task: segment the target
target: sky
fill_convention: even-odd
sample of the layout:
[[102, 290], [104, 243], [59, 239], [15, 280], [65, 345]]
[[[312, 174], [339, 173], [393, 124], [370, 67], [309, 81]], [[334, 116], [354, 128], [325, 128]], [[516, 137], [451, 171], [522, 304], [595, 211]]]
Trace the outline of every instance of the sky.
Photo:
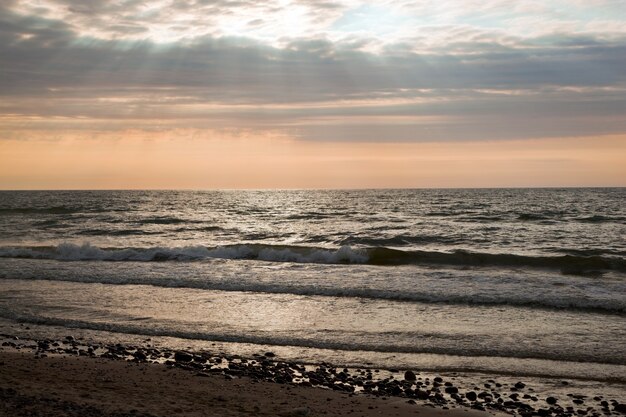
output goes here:
[[0, 189], [68, 189], [361, 188], [588, 186], [626, 186], [626, 0], [444, 0], [435, 1], [277, 0], [3, 0], [0, 4]]

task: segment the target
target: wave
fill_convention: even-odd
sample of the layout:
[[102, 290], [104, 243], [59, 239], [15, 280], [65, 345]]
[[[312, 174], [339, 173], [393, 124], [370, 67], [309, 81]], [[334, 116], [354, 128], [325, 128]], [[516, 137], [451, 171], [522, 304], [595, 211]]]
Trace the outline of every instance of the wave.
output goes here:
[[456, 237], [432, 235], [418, 235], [402, 234], [386, 238], [379, 238], [363, 236], [351, 236], [343, 239], [338, 242], [339, 245], [363, 245], [377, 247], [415, 245], [436, 244], [455, 244], [461, 241]]
[[83, 208], [79, 208], [63, 206], [55, 206], [51, 207], [46, 207], [42, 208], [28, 207], [4, 208], [0, 208], [0, 215], [30, 214], [70, 214], [80, 212], [85, 210]]
[[88, 244], [78, 245], [70, 243], [63, 243], [56, 246], [38, 247], [0, 247], [0, 257], [15, 258], [50, 259], [64, 261], [190, 261], [210, 258], [233, 259], [245, 259], [280, 262], [335, 264], [366, 264], [383, 266], [419, 264], [430, 264], [463, 267], [523, 267], [556, 269], [565, 274], [593, 275], [608, 270], [626, 272], [626, 262], [625, 258], [595, 255], [589, 256], [574, 255], [570, 254], [557, 256], [536, 256], [473, 252], [461, 250], [446, 252], [412, 250], [402, 250], [383, 247], [353, 248], [349, 246], [342, 246], [337, 249], [287, 245], [253, 244], [236, 244], [210, 248], [201, 246], [137, 248], [101, 248]]
[[76, 232], [77, 235], [90, 236], [101, 236], [99, 235], [108, 236], [132, 236], [153, 235], [160, 234], [160, 232], [154, 231], [148, 231], [140, 229], [122, 229], [118, 230], [104, 229], [85, 229], [80, 231]]
[[593, 215], [584, 217], [573, 217], [573, 215], [563, 211], [525, 212], [520, 213], [514, 212], [504, 212], [497, 214], [488, 214], [473, 212], [443, 211], [433, 211], [423, 214], [428, 217], [454, 217], [456, 221], [473, 222], [483, 222], [487, 223], [494, 222], [505, 222], [509, 221], [530, 222], [537, 222], [541, 224], [550, 224], [556, 222], [564, 222], [599, 223], [623, 223], [626, 219], [624, 216]]
[[611, 216], [598, 215], [594, 215], [592, 216], [584, 217], [576, 219], [577, 221], [587, 223], [595, 223], [616, 222], [625, 222], [626, 218], [618, 216], [613, 217]]
[[152, 224], [160, 225], [177, 224], [200, 224], [205, 222], [200, 220], [196, 220], [186, 219], [176, 217], [168, 216], [159, 216], [155, 217], [149, 217], [141, 219], [133, 223], [141, 225]]
[[554, 220], [553, 216], [547, 215], [548, 214], [530, 213], [522, 213], [517, 216], [517, 220], [526, 221], [547, 220]]
[[[16, 321], [40, 325], [55, 326], [136, 335], [158, 337], [173, 337], [182, 339], [231, 343], [242, 343], [258, 345], [285, 346], [291, 346], [307, 348], [390, 353], [433, 354], [473, 357], [499, 357], [525, 359], [537, 359], [587, 363], [626, 365], [623, 359], [617, 355], [600, 357], [582, 352], [567, 354], [560, 352], [528, 350], [521, 349], [517, 346], [502, 350], [497, 347], [490, 348], [483, 345], [469, 346], [428, 346], [400, 345], [385, 343], [367, 343], [368, 337], [356, 337], [349, 341], [305, 337], [281, 336], [270, 333], [261, 334], [229, 333], [195, 331], [165, 327], [154, 325], [146, 326], [105, 322], [96, 322], [72, 319], [66, 319], [17, 313], [0, 309], [0, 317]], [[430, 338], [439, 336], [425, 333], [423, 337]]]
[[418, 263], [427, 264], [437, 264], [463, 266], [482, 266], [487, 267], [491, 266], [526, 267], [558, 269], [565, 274], [583, 274], [606, 270], [614, 270], [626, 273], [626, 259], [600, 256], [580, 256], [572, 255], [550, 256], [534, 256], [494, 253], [486, 253], [457, 250], [453, 252], [413, 251], [405, 251], [381, 247], [368, 249], [369, 263], [376, 265], [393, 265]]
[[286, 294], [300, 296], [312, 296], [353, 298], [434, 304], [486, 306], [507, 306], [555, 310], [573, 310], [612, 315], [626, 315], [626, 302], [618, 299], [596, 299], [585, 296], [576, 297], [568, 296], [542, 296], [535, 293], [509, 293], [499, 294], [474, 292], [460, 293], [440, 292], [417, 288], [413, 290], [398, 290], [377, 288], [324, 286], [315, 284], [279, 282], [255, 282], [236, 280], [191, 279], [177, 276], [143, 274], [139, 275], [131, 274], [59, 274], [56, 270], [49, 273], [38, 271], [35, 275], [8, 273], [0, 273], [0, 279], [39, 281], [40, 280], [115, 285], [147, 285], [164, 288], [184, 288], [204, 290], [272, 294]]
[[345, 246], [338, 249], [329, 249], [294, 246], [268, 245], [257, 244], [221, 246], [210, 248], [202, 246], [138, 248], [101, 248], [88, 244], [78, 245], [70, 243], [64, 243], [51, 247], [10, 247], [0, 248], [0, 257], [15, 258], [48, 259], [66, 261], [188, 261], [211, 258], [232, 259], [250, 259], [279, 262], [312, 263], [325, 263], [329, 264], [346, 263], [367, 263], [368, 257], [366, 251], [358, 250]]

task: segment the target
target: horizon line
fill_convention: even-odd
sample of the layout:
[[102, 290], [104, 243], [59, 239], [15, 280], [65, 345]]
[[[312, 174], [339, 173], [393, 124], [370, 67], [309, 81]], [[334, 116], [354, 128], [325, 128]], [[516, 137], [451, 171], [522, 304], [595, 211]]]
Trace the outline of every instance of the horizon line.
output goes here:
[[82, 188], [69, 188], [47, 189], [42, 188], [4, 189], [0, 189], [0, 192], [45, 192], [49, 191], [56, 192], [77, 191], [82, 192], [105, 191], [191, 191], [200, 192], [204, 191], [208, 192], [213, 191], [353, 191], [414, 190], [493, 190], [518, 189], [522, 190], [527, 189], [614, 189], [626, 188], [626, 185], [596, 185], [592, 186], [510, 186], [458, 187], [377, 187], [333, 188], [278, 188], [177, 188], [96, 188], [92, 189]]

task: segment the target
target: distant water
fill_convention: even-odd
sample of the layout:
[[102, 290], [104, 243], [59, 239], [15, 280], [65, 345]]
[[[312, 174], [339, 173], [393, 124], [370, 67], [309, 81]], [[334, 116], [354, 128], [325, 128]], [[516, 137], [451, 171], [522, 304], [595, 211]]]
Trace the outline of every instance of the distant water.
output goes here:
[[417, 366], [438, 371], [487, 372], [586, 378], [626, 383], [626, 189], [375, 190], [359, 191], [180, 191], [0, 192], [0, 331], [20, 322], [43, 334], [82, 332], [88, 336], [124, 339], [152, 337], [167, 343], [247, 351], [268, 348], [295, 359], [393, 367]]

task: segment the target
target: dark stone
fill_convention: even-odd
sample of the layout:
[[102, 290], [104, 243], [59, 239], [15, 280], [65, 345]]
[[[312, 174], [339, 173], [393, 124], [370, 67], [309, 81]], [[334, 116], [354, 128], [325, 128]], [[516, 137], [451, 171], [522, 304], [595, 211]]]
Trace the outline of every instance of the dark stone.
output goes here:
[[618, 403], [617, 402], [614, 406], [614, 411], [624, 414], [626, 414], [626, 404]]
[[178, 351], [174, 353], [174, 358], [176, 362], [188, 362], [192, 361], [193, 357], [192, 355], [185, 352]]
[[267, 353], [266, 351], [264, 355], [267, 357], [274, 357], [276, 356], [275, 353], [268, 351]]
[[466, 399], [470, 401], [476, 401], [477, 397], [477, 396], [476, 392], [472, 391], [470, 391], [465, 394]]
[[444, 381], [443, 380], [441, 377], [435, 377], [433, 380], [436, 382], [440, 383]]
[[415, 394], [418, 399], [422, 400], [426, 400], [429, 398], [430, 394], [428, 391], [421, 390], [417, 389], [419, 390], [415, 390]]
[[451, 386], [449, 386], [445, 388], [445, 392], [449, 394], [453, 394], [458, 393], [458, 388]]
[[433, 401], [437, 403], [443, 404], [447, 403], [447, 402], [443, 396], [439, 393], [435, 393], [433, 397], [432, 395], [430, 398], [432, 402]]
[[525, 384], [521, 382], [517, 382], [514, 387], [518, 389], [522, 389], [526, 386]]
[[409, 370], [407, 371], [406, 371], [404, 375], [404, 379], [407, 381], [416, 381], [416, 377], [415, 373]]
[[557, 403], [557, 399], [554, 397], [547, 397], [546, 400], [547, 403], [551, 405], [553, 405]]

